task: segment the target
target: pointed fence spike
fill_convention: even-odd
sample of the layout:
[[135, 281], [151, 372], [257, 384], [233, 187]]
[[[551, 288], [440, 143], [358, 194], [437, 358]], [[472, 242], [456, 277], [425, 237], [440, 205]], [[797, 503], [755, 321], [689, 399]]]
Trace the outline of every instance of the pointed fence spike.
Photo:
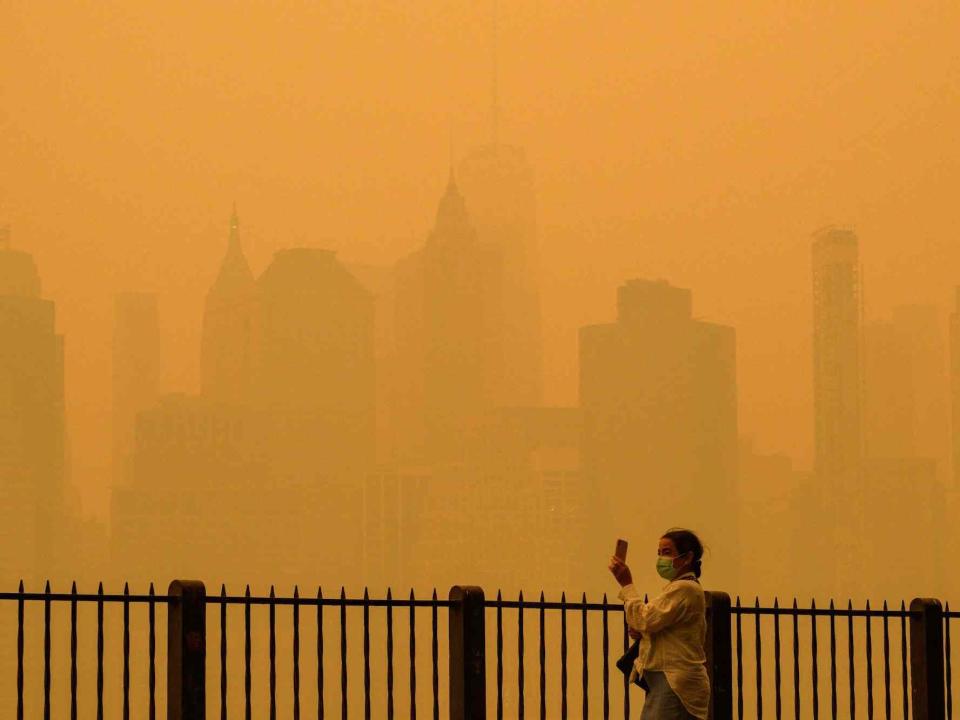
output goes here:
[[774, 609], [779, 609], [779, 604], [777, 596], [775, 596], [773, 605]]
[[226, 597], [226, 591], [225, 584], [222, 583], [221, 586], [220, 594], [221, 598]]
[[852, 611], [853, 608], [852, 603], [852, 599], [849, 599], [848, 597], [848, 611]]
[[886, 600], [884, 600], [883, 603], [883, 609], [885, 613], [888, 609], [888, 604]]
[[295, 599], [299, 599], [299, 592], [298, 585], [294, 585], [294, 591], [293, 596]]
[[386, 599], [389, 601], [393, 600], [392, 599], [392, 592], [391, 587], [388, 586], [386, 595]]
[[524, 591], [520, 590], [518, 596], [518, 602], [522, 604], [523, 602], [523, 592]]
[[77, 594], [77, 589], [76, 580], [72, 581], [71, 589], [71, 593], [73, 594]]
[[586, 594], [584, 591], [582, 594], [582, 604], [585, 605], [587, 604], [587, 599]]
[[364, 590], [364, 600], [366, 600], [369, 598], [368, 589], [365, 585]]
[[414, 601], [415, 599], [415, 595], [414, 590], [411, 586], [409, 597], [410, 601]]
[[866, 601], [865, 608], [868, 613], [870, 610], [870, 601], [868, 598]]
[[273, 585], [271, 585], [270, 588], [270, 599], [275, 598], [275, 590]]
[[246, 586], [245, 593], [245, 597], [249, 598], [251, 596], [250, 587], [248, 583]]
[[755, 608], [759, 608], [760, 607], [759, 598], [758, 596], [755, 596], [755, 601], [754, 606]]
[[566, 603], [566, 600], [565, 591], [562, 591], [561, 596], [561, 603]]
[[815, 599], [811, 599], [811, 609], [815, 611], [816, 607]]
[[341, 586], [341, 590], [340, 597], [341, 601], [346, 599], [345, 588], [344, 586]]
[[540, 595], [540, 602], [543, 603], [545, 599], [545, 598], [543, 590], [541, 590]]
[[498, 589], [497, 594], [497, 600], [499, 603], [502, 599], [502, 594], [500, 589]]
[[317, 599], [321, 601], [323, 597], [322, 592], [322, 587], [318, 586], [317, 595]]
[[22, 579], [21, 579], [19, 583], [19, 592], [22, 593], [24, 592], [24, 583]]
[[149, 586], [149, 594], [151, 595], [155, 595], [154, 584], [152, 581]]
[[129, 595], [129, 587], [127, 581], [126, 583], [125, 581], [123, 594], [125, 595]]
[[739, 595], [737, 595], [736, 598], [735, 606], [738, 608], [742, 607], [741, 606], [741, 600]]
[[435, 601], [437, 600], [437, 592], [436, 588], [434, 588], [432, 594], [432, 600]]
[[51, 581], [47, 580], [45, 586], [45, 593], [49, 594], [51, 590], [50, 582]]
[[831, 611], [835, 610], [835, 604], [833, 599], [831, 599], [829, 604], [829, 608]]
[[607, 604], [607, 594], [606, 591], [603, 595], [603, 604]]
[[798, 608], [798, 602], [796, 598], [794, 596], [792, 606], [794, 610], [797, 610]]

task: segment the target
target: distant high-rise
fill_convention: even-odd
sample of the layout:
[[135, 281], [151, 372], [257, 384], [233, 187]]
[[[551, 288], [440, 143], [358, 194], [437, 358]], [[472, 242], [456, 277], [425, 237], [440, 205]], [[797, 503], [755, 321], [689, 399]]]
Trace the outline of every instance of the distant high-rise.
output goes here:
[[836, 481], [844, 477], [856, 477], [860, 470], [862, 454], [861, 365], [861, 284], [857, 236], [850, 230], [831, 226], [815, 232], [812, 249], [813, 295], [813, 319], [815, 443], [815, 467], [819, 477]]
[[[64, 418], [64, 339], [55, 330], [55, 303], [41, 298], [40, 278], [32, 257], [27, 253], [9, 249], [9, 233], [0, 238], [0, 492], [4, 495], [0, 510], [5, 538], [0, 539], [0, 564], [13, 571], [26, 565], [50, 576], [63, 556], [57, 550], [57, 540], [63, 538], [65, 437]], [[7, 552], [15, 552], [16, 567], [7, 566]]]
[[956, 288], [955, 304], [950, 317], [950, 367], [952, 426], [952, 473], [954, 489], [960, 488], [960, 287]]
[[312, 478], [365, 472], [375, 460], [374, 298], [329, 250], [301, 248], [278, 251], [271, 264], [258, 279], [258, 316], [253, 399], [263, 422], [272, 471], [295, 482], [307, 482]]
[[116, 295], [114, 305], [113, 366], [112, 371], [112, 421], [114, 482], [123, 482], [128, 475], [130, 458], [133, 450], [135, 421], [137, 414], [152, 407], [158, 400], [161, 357], [157, 295], [148, 293], [129, 292]]
[[460, 161], [458, 183], [468, 204], [471, 222], [481, 243], [493, 245], [500, 253], [502, 262], [501, 300], [503, 311], [503, 370], [493, 390], [497, 406], [531, 406], [542, 404], [543, 371], [542, 329], [539, 280], [539, 257], [536, 215], [536, 202], [533, 171], [522, 148], [498, 143], [496, 139], [493, 143], [475, 149]]
[[201, 357], [203, 395], [216, 402], [235, 405], [244, 401], [250, 389], [253, 334], [256, 309], [256, 284], [242, 249], [239, 236], [239, 222], [235, 208], [231, 218], [227, 249], [217, 277], [207, 294], [204, 312]]
[[632, 280], [618, 289], [618, 316], [615, 322], [580, 328], [580, 402], [583, 413], [584, 432], [581, 453], [583, 473], [594, 502], [593, 516], [611, 537], [642, 530], [648, 542], [672, 525], [685, 525], [702, 533], [703, 540], [714, 548], [711, 571], [714, 582], [732, 584], [736, 575], [736, 492], [738, 441], [735, 332], [732, 328], [694, 319], [691, 310], [691, 292], [662, 282]]
[[395, 397], [398, 454], [401, 458], [432, 462], [462, 462], [469, 445], [476, 441], [485, 411], [498, 405], [502, 397], [497, 390], [504, 373], [502, 282], [501, 252], [494, 245], [480, 241], [470, 219], [465, 201], [452, 174], [439, 205], [434, 226], [424, 246], [398, 264], [395, 275], [397, 389]]

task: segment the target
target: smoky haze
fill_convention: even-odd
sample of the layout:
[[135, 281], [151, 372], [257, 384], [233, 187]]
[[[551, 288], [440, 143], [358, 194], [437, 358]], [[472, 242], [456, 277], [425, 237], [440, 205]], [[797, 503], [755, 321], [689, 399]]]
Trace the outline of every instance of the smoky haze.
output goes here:
[[[79, 538], [72, 561], [4, 558], [4, 584], [22, 576], [167, 578], [188, 571], [212, 580], [432, 585], [463, 581], [527, 588], [609, 590], [605, 564], [617, 536], [631, 539], [631, 558], [651, 585], [654, 542], [671, 525], [692, 524], [712, 549], [704, 567], [711, 584], [746, 593], [848, 592], [840, 581], [869, 554], [855, 592], [873, 597], [949, 594], [956, 587], [941, 566], [956, 545], [945, 520], [957, 505], [952, 452], [950, 323], [960, 265], [956, 189], [960, 184], [960, 59], [954, 49], [960, 6], [934, 2], [805, 7], [609, 2], [153, 2], [52, 3], [9, 0], [0, 11], [0, 225], [10, 225], [9, 251], [31, 254], [63, 343], [64, 468], [43, 467]], [[815, 297], [817, 232], [850, 233], [856, 251], [828, 301]], [[161, 541], [177, 517], [206, 528], [210, 538], [185, 565]], [[177, 445], [178, 418], [224, 428], [229, 441], [205, 453]], [[26, 401], [55, 407], [56, 347], [50, 327], [34, 351], [53, 364]], [[870, 530], [899, 522], [905, 501], [917, 505], [903, 533], [923, 536], [924, 560], [911, 566], [905, 539], [872, 536]], [[858, 347], [815, 360], [816, 301], [831, 327]], [[851, 465], [824, 471], [818, 422], [853, 448]], [[817, 406], [817, 368], [846, 390]], [[50, 505], [34, 491], [9, 490], [16, 503]], [[21, 487], [29, 459], [19, 456], [8, 486]], [[477, 532], [472, 542], [455, 539], [461, 520]], [[9, 400], [7, 422], [22, 412]]]

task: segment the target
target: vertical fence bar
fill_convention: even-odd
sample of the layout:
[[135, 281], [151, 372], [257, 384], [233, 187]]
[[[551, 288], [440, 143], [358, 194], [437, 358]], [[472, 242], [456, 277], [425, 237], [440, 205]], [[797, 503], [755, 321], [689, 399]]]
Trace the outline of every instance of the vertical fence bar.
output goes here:
[[834, 602], [831, 598], [829, 605], [830, 653], [830, 672], [831, 694], [831, 716], [832, 720], [836, 720], [838, 708], [837, 691], [836, 643], [835, 621], [836, 615], [836, 611]]
[[103, 701], [104, 679], [103, 669], [104, 635], [103, 596], [103, 585], [101, 581], [98, 585], [97, 614], [97, 702], [96, 706], [97, 716], [97, 720], [103, 720]]
[[872, 633], [872, 617], [869, 600], [866, 600], [866, 614], [865, 618], [866, 656], [867, 702], [867, 712], [868, 720], [873, 720], [874, 714], [873, 685], [873, 656]]
[[706, 633], [706, 665], [711, 686], [710, 713], [711, 720], [731, 720], [733, 711], [731, 645], [731, 614], [730, 597], [726, 593], [712, 591], [706, 593], [707, 628]]
[[221, 584], [220, 599], [221, 597], [220, 612], [220, 716], [221, 720], [227, 720], [228, 716], [227, 711], [227, 637], [227, 609], [225, 584]]
[[942, 720], [945, 715], [944, 696], [943, 631], [943, 614], [939, 600], [928, 598], [914, 598], [910, 604], [911, 694], [914, 720]]
[[485, 657], [485, 610], [484, 595], [481, 588], [472, 586], [453, 586], [449, 593], [450, 606], [449, 611], [449, 695], [451, 720], [486, 720]]
[[885, 720], [891, 720], [891, 683], [890, 660], [888, 603], [884, 600], [883, 607], [883, 641], [884, 675], [884, 696]]
[[24, 664], [23, 662], [24, 654], [24, 586], [22, 578], [19, 583], [18, 592], [18, 623], [17, 646], [17, 720], [23, 720], [24, 716], [23, 689], [24, 689]]
[[952, 720], [953, 714], [952, 675], [952, 654], [950, 632], [950, 606], [948, 601], [945, 605], [944, 620], [944, 643], [945, 665], [946, 689], [946, 712], [948, 720]]
[[438, 640], [438, 605], [436, 588], [434, 588], [432, 593], [431, 614], [431, 636], [432, 673], [433, 711], [433, 720], [439, 720], [439, 681]]
[[393, 607], [392, 590], [388, 586], [386, 598], [387, 602], [386, 609], [387, 639], [387, 716], [388, 720], [393, 720], [394, 714], [394, 657], [393, 622]]
[[318, 585], [317, 596], [316, 623], [317, 628], [316, 641], [317, 672], [316, 679], [317, 694], [318, 698], [317, 703], [317, 716], [318, 720], [324, 720], [325, 713], [324, 692], [324, 644], [323, 621], [323, 597], [322, 588]]
[[200, 581], [175, 580], [170, 583], [168, 591], [168, 661], [167, 684], [168, 720], [205, 720], [205, 587]]
[[364, 599], [362, 616], [363, 620], [363, 654], [364, 676], [364, 716], [365, 720], [370, 720], [371, 716], [371, 686], [370, 663], [369, 608], [369, 595], [368, 588], [364, 587]]
[[740, 598], [738, 595], [736, 601], [736, 615], [735, 619], [736, 641], [737, 686], [737, 698], [738, 720], [743, 720], [744, 715], [743, 676], [743, 665], [742, 660], [743, 656], [742, 635], [742, 608]]
[[775, 683], [775, 714], [776, 720], [781, 720], [782, 716], [781, 678], [781, 651], [780, 624], [779, 605], [778, 600], [775, 596], [773, 609], [774, 633], [774, 661]]
[[[625, 673], [623, 681], [623, 714], [624, 720], [628, 720], [630, 716], [630, 694], [629, 696], [630, 684], [629, 677]], [[623, 653], [626, 654], [630, 646], [629, 637], [629, 628], [626, 619], [626, 612], [624, 611], [622, 618], [622, 643]]]
[[560, 647], [561, 655], [561, 720], [567, 720], [568, 714], [568, 691], [567, 654], [567, 613], [565, 592], [561, 593], [561, 643]]
[[293, 594], [292, 617], [292, 628], [293, 634], [292, 653], [293, 675], [293, 716], [294, 720], [299, 720], [300, 716], [300, 642], [299, 615], [300, 599], [298, 586], [295, 585]]
[[156, 660], [155, 607], [155, 590], [152, 581], [149, 586], [148, 598], [148, 644], [149, 664], [148, 666], [149, 720], [156, 720], [156, 668], [155, 664]]
[[849, 687], [848, 685], [849, 698], [850, 718], [856, 718], [855, 666], [854, 657], [854, 642], [853, 613], [852, 600], [848, 598], [848, 620], [847, 625], [848, 633], [848, 673]]
[[123, 659], [123, 697], [122, 716], [123, 720], [129, 720], [130, 714], [129, 696], [130, 692], [130, 642], [129, 619], [129, 585], [125, 581], [123, 592], [123, 605], [122, 609], [123, 625], [122, 647]]
[[524, 720], [525, 712], [525, 668], [524, 664], [525, 656], [524, 633], [524, 619], [523, 594], [521, 590], [518, 595], [518, 634], [517, 638], [518, 676], [518, 702], [517, 706], [518, 714], [518, 720]]
[[410, 720], [416, 720], [416, 630], [415, 597], [413, 589], [411, 588], [409, 597], [410, 601], [409, 614], [409, 670]]
[[602, 623], [602, 644], [603, 666], [602, 693], [602, 711], [604, 720], [608, 720], [609, 716], [609, 643], [608, 610], [607, 606], [608, 600], [605, 592], [603, 596]]
[[245, 707], [245, 720], [251, 720], [252, 716], [251, 687], [251, 619], [250, 588], [248, 584], [245, 589], [244, 602], [244, 681]]
[[268, 613], [268, 624], [269, 628], [268, 645], [269, 671], [269, 716], [270, 720], [276, 720], [276, 640], [275, 623], [276, 617], [275, 590], [273, 585], [271, 585], [269, 594]]
[[756, 703], [755, 710], [757, 719], [762, 720], [763, 714], [762, 673], [762, 657], [761, 634], [761, 616], [759, 610], [759, 598], [755, 596], [755, 603], [754, 607], [755, 611], [755, 661]]
[[589, 704], [588, 700], [589, 696], [588, 655], [588, 637], [587, 614], [587, 600], [584, 592], [582, 598], [581, 631], [582, 671], [582, 716], [583, 720], [588, 720], [589, 716]]
[[812, 690], [812, 713], [814, 720], [818, 720], [819, 716], [819, 681], [818, 658], [816, 615], [816, 607], [815, 600], [811, 600], [811, 668]]
[[340, 678], [341, 700], [341, 716], [342, 720], [347, 720], [348, 716], [348, 701], [347, 697], [348, 685], [347, 660], [347, 633], [346, 610], [346, 600], [345, 589], [342, 585], [340, 596]]
[[543, 591], [541, 589], [539, 604], [538, 618], [539, 620], [539, 687], [540, 699], [540, 720], [546, 720], [546, 675], [545, 666], [546, 662], [545, 639], [545, 610], [544, 605], [545, 599]]
[[902, 695], [902, 711], [904, 720], [909, 719], [909, 705], [910, 693], [908, 682], [907, 640], [906, 621], [907, 616], [905, 602], [901, 600], [900, 612], [901, 648], [901, 673]]
[[70, 652], [71, 658], [70, 681], [70, 716], [71, 720], [77, 720], [77, 610], [77, 593], [76, 582], [73, 580], [71, 588], [70, 615], [71, 632], [70, 633]]
[[503, 716], [503, 657], [502, 608], [502, 594], [499, 588], [497, 592], [496, 611], [496, 716], [497, 720], [502, 720]]
[[51, 670], [51, 607], [50, 595], [51, 591], [49, 579], [45, 585], [44, 612], [44, 659], [43, 682], [44, 686], [43, 713], [44, 720], [50, 720]]
[[794, 720], [799, 720], [801, 712], [800, 693], [799, 628], [799, 622], [798, 603], [796, 597], [793, 598], [792, 606], [793, 672], [794, 700]]

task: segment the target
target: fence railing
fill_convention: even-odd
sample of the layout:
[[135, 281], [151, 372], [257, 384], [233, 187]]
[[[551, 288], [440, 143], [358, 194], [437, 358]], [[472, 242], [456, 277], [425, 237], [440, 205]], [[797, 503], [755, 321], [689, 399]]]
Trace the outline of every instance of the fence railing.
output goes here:
[[[203, 720], [208, 710], [220, 717], [350, 717], [352, 709], [362, 705], [363, 717], [448, 717], [453, 720], [486, 718], [488, 704], [495, 718], [636, 717], [642, 698], [612, 664], [630, 643], [620, 602], [573, 600], [505, 598], [486, 599], [480, 587], [454, 586], [447, 599], [406, 597], [348, 598], [343, 588], [336, 596], [290, 594], [229, 595], [224, 587], [208, 596], [201, 582], [174, 581], [165, 595], [129, 593], [78, 593], [75, 584], [69, 593], [27, 592], [0, 593], [0, 613], [16, 605], [16, 717], [76, 717], [83, 702], [95, 702], [96, 717], [155, 717], [165, 701], [168, 720]], [[892, 607], [809, 606], [731, 602], [726, 593], [707, 593], [707, 667], [711, 682], [711, 719], [754, 718], [896, 717], [932, 720], [953, 717], [951, 624], [960, 614], [930, 598]], [[96, 610], [96, 631], [81, 631], [78, 613]], [[60, 622], [69, 625], [69, 651], [53, 638]], [[217, 691], [207, 694], [208, 648]], [[166, 683], [158, 689], [155, 669], [166, 662]], [[166, 609], [166, 623], [157, 623], [156, 606]], [[487, 654], [492, 659], [493, 682], [487, 682]], [[60, 679], [69, 656], [69, 682]], [[106, 670], [120, 670], [118, 683]], [[131, 653], [132, 640], [145, 652]], [[77, 681], [84, 672], [90, 688]], [[0, 615], [1, 631], [9, 616]]]

